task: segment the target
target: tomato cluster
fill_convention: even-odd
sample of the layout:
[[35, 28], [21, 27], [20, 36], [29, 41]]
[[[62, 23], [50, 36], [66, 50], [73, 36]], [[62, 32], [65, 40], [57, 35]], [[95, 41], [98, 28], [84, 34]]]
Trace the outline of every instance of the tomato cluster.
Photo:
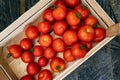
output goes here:
[[[42, 17], [44, 20], [39, 22], [38, 25], [30, 25], [25, 29], [25, 33], [26, 37], [21, 39], [19, 44], [13, 44], [8, 47], [8, 50], [10, 54], [11, 54], [13, 58], [21, 58], [21, 60], [27, 64], [26, 70], [28, 74], [27, 74], [20, 79], [23, 80], [34, 80], [34, 76], [38, 76], [38, 80], [52, 80], [53, 78], [53, 73], [59, 72], [64, 70], [67, 67], [66, 64], [75, 60], [83, 58], [86, 54], [92, 47], [92, 46], [94, 43], [102, 41], [105, 37], [105, 29], [102, 27], [98, 27], [100, 26], [99, 22], [95, 16], [91, 15], [90, 10], [86, 7], [88, 6], [83, 5], [81, 1], [79, 0], [57, 0], [53, 5], [48, 8], [43, 12]], [[50, 70], [48, 69], [42, 68], [46, 66], [50, 66]], [[58, 54], [62, 54], [62, 57], [59, 57]], [[37, 61], [35, 60], [37, 57]]]

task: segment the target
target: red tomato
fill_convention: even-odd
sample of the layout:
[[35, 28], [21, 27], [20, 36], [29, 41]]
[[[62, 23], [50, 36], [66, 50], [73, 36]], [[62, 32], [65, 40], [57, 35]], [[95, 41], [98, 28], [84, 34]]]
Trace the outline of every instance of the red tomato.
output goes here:
[[97, 18], [94, 17], [94, 16], [90, 16], [86, 18], [84, 22], [86, 24], [84, 25], [89, 25], [95, 27], [97, 26], [98, 22]]
[[66, 49], [66, 45], [62, 39], [61, 38], [57, 38], [53, 40], [52, 46], [54, 50], [58, 52], [62, 52]]
[[34, 60], [34, 56], [33, 53], [32, 53], [28, 51], [24, 51], [22, 55], [21, 56], [22, 61], [26, 63], [29, 63], [33, 61]]
[[93, 40], [94, 38], [95, 32], [92, 26], [85, 25], [85, 26], [80, 27], [78, 31], [78, 36], [81, 41], [89, 42]]
[[42, 34], [41, 36], [40, 34], [39, 40], [39, 44], [44, 47], [49, 47], [52, 43], [53, 39], [51, 35], [49, 34]]
[[27, 75], [23, 76], [20, 80], [34, 80], [34, 77], [31, 75]]
[[95, 27], [95, 35], [93, 41], [95, 42], [99, 42], [103, 40], [105, 38], [106, 34], [106, 30], [105, 29], [101, 27], [97, 27], [96, 29]]
[[55, 20], [52, 14], [53, 10], [54, 9], [49, 8], [47, 9], [43, 12], [43, 19], [44, 19], [52, 23], [55, 21]]
[[24, 39], [20, 40], [20, 45], [24, 50], [28, 50], [32, 48], [33, 44], [31, 39], [27, 38], [22, 38]]
[[71, 29], [78, 31], [78, 29], [83, 25], [81, 23], [77, 25], [70, 26], [70, 30]]
[[69, 11], [66, 15], [66, 19], [68, 24], [72, 26], [77, 25], [79, 24], [81, 20], [80, 19], [80, 14], [75, 11], [76, 10], [73, 10]]
[[21, 47], [22, 46], [20, 46], [16, 44], [13, 44], [9, 46], [8, 49], [9, 53], [11, 54], [13, 58], [18, 58], [22, 55], [23, 51]]
[[28, 74], [30, 75], [34, 75], [33, 76], [37, 74], [37, 72], [38, 74], [41, 68], [38, 63], [34, 62], [32, 62], [27, 65], [27, 69], [26, 69]]
[[38, 75], [38, 80], [52, 80], [53, 78], [52, 73], [47, 69], [45, 69], [41, 71]]
[[84, 47], [84, 45], [77, 43], [73, 45], [71, 49], [72, 50], [72, 54], [75, 58], [79, 59], [84, 57], [85, 56], [87, 51], [86, 47]]
[[67, 10], [65, 6], [61, 5], [57, 6], [56, 7], [53, 11], [53, 17], [57, 20], [63, 20], [66, 16]]
[[33, 55], [36, 57], [42, 56], [42, 55], [44, 51], [44, 50], [41, 46], [37, 45], [35, 45], [33, 49]]
[[56, 58], [52, 58], [52, 60], [50, 62], [50, 66], [52, 70], [52, 71], [57, 72], [63, 71], [66, 67], [66, 63], [65, 62], [62, 58], [58, 57], [54, 57]]
[[42, 67], [46, 66], [48, 63], [48, 59], [45, 57], [43, 56], [38, 59], [38, 64]]
[[72, 30], [69, 29], [65, 31], [63, 35], [63, 39], [66, 44], [70, 46], [77, 42], [78, 40], [77, 32], [76, 31], [71, 29]]
[[48, 59], [50, 59], [56, 56], [56, 51], [51, 47], [47, 47], [44, 51], [44, 56]]
[[72, 52], [71, 49], [66, 49], [64, 52], [63, 56], [66, 61], [69, 62], [74, 61], [76, 59], [72, 56]]
[[75, 7], [75, 9], [78, 13], [79, 12], [82, 18], [80, 19], [86, 19], [90, 14], [90, 12], [88, 8], [84, 5], [80, 5], [82, 4], [78, 5]]
[[51, 28], [51, 26], [50, 22], [46, 21], [43, 21], [39, 22], [37, 27], [39, 31], [39, 32], [43, 33], [47, 33], [50, 32]]
[[82, 41], [81, 44], [85, 45], [88, 51], [92, 48], [92, 42], [86, 42]]
[[30, 25], [26, 28], [25, 33], [25, 34], [28, 38], [33, 39], [37, 38], [39, 34], [39, 32], [37, 28], [38, 27], [32, 26], [34, 25]]
[[63, 0], [56, 0], [56, 2], [52, 5], [59, 6], [65, 6], [65, 4]]
[[74, 7], [79, 4], [80, 0], [64, 0], [67, 6], [72, 7]]
[[64, 31], [66, 30], [68, 25], [67, 24], [65, 21], [56, 21], [53, 26], [53, 30], [55, 34], [59, 36], [63, 35]]

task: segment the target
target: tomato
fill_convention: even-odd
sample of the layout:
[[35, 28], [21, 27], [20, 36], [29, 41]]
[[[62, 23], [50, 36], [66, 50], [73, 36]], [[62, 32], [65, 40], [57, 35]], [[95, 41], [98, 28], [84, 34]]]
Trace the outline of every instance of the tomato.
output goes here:
[[52, 45], [53, 49], [57, 52], [62, 52], [66, 49], [66, 45], [62, 39], [60, 38], [56, 38], [55, 40], [54, 38]]
[[71, 26], [78, 25], [79, 24], [81, 20], [80, 19], [80, 14], [74, 10], [69, 11], [66, 15], [66, 19], [67, 23]]
[[53, 30], [55, 34], [59, 36], [63, 35], [64, 31], [66, 30], [68, 26], [66, 22], [64, 21], [56, 21], [53, 26]]
[[63, 35], [63, 39], [66, 44], [70, 46], [77, 42], [78, 40], [77, 32], [75, 30], [69, 29], [65, 31]]
[[76, 11], [80, 13], [81, 17], [81, 19], [86, 19], [90, 14], [90, 12], [88, 8], [84, 5], [80, 4], [81, 5], [77, 5], [75, 8]]
[[33, 44], [32, 40], [28, 38], [22, 38], [24, 39], [20, 40], [20, 45], [24, 50], [28, 50], [32, 48]]
[[25, 34], [28, 38], [33, 39], [37, 38], [39, 36], [39, 32], [36, 26], [30, 25], [26, 28], [25, 33]]
[[89, 42], [93, 40], [94, 38], [95, 32], [92, 26], [85, 25], [85, 26], [80, 27], [78, 31], [78, 36], [81, 41]]
[[56, 58], [52, 58], [52, 60], [50, 62], [50, 66], [52, 70], [52, 71], [57, 72], [63, 71], [66, 67], [66, 63], [65, 62], [62, 58], [58, 57], [54, 57]]
[[38, 80], [52, 80], [53, 78], [52, 73], [47, 69], [43, 69], [43, 71], [42, 69], [38, 75]]
[[22, 61], [26, 63], [29, 63], [33, 61], [34, 60], [34, 56], [33, 53], [32, 53], [28, 51], [24, 51], [22, 55], [21, 56]]
[[81, 41], [81, 44], [85, 45], [87, 49], [88, 52], [92, 47], [92, 42], [87, 42]]
[[86, 54], [87, 50], [86, 47], [83, 47], [85, 46], [79, 43], [77, 43], [73, 45], [71, 49], [72, 53], [73, 56], [78, 59], [83, 58]]
[[20, 45], [16, 44], [13, 44], [9, 46], [8, 49], [9, 53], [11, 54], [13, 58], [18, 58], [22, 55], [23, 51]]
[[77, 25], [70, 26], [70, 30], [71, 29], [78, 31], [78, 29], [83, 25], [81, 23]]
[[34, 62], [30, 62], [32, 63], [27, 64], [27, 69], [26, 69], [28, 74], [30, 75], [34, 75], [33, 76], [39, 73], [39, 72], [41, 68], [38, 63]]
[[43, 56], [38, 59], [38, 64], [41, 66], [39, 67], [43, 67], [47, 65], [48, 63], [48, 59], [45, 57]]
[[64, 0], [67, 6], [72, 7], [74, 7], [79, 4], [80, 0]]
[[65, 4], [63, 0], [58, 0], [52, 5], [59, 6], [65, 6]]
[[20, 78], [22, 79], [19, 80], [34, 80], [34, 77], [31, 75], [26, 75]]
[[47, 9], [43, 12], [43, 19], [44, 19], [52, 23], [55, 21], [55, 20], [52, 14], [53, 10], [54, 9], [49, 8]]
[[76, 59], [72, 56], [72, 52], [71, 49], [66, 49], [63, 54], [64, 59], [68, 62], [74, 61]]
[[67, 10], [65, 6], [61, 5], [58, 6], [57, 5], [53, 11], [53, 16], [56, 20], [60, 20], [59, 21], [64, 19], [66, 16]]
[[51, 28], [51, 26], [50, 22], [46, 21], [42, 21], [38, 23], [37, 27], [39, 31], [39, 32], [43, 33], [47, 33], [50, 32]]
[[39, 38], [39, 44], [44, 47], [49, 47], [52, 43], [53, 39], [51, 35], [49, 34], [41, 34]]
[[51, 47], [47, 47], [44, 51], [44, 57], [47, 57], [45, 58], [50, 59], [56, 56], [56, 51]]
[[99, 42], [103, 40], [105, 38], [106, 34], [106, 30], [105, 29], [101, 27], [97, 27], [96, 29], [95, 27], [95, 36], [93, 40], [95, 42]]
[[44, 51], [43, 47], [42, 47], [39, 45], [35, 45], [33, 49], [33, 55], [36, 57], [42, 56], [42, 55]]
[[90, 16], [86, 18], [84, 22], [86, 24], [84, 25], [89, 25], [95, 27], [97, 26], [98, 22], [97, 18], [94, 17], [94, 16]]

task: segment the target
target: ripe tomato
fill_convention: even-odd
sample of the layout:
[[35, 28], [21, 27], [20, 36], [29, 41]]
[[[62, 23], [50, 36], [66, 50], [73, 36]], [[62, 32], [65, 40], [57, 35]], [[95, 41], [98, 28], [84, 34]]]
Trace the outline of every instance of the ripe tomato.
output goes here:
[[89, 25], [95, 27], [97, 26], [98, 22], [97, 18], [94, 17], [94, 16], [90, 16], [86, 18], [84, 22], [85, 25]]
[[78, 5], [75, 7], [75, 10], [80, 13], [81, 17], [81, 19], [85, 19], [89, 16], [90, 12], [88, 8], [84, 5], [80, 5], [82, 4]]
[[33, 53], [32, 53], [28, 51], [24, 51], [22, 55], [21, 56], [22, 61], [26, 63], [29, 63], [33, 61], [34, 60], [34, 56]]
[[66, 7], [62, 5], [60, 5], [56, 6], [56, 7], [53, 11], [53, 17], [57, 20], [63, 20], [66, 16], [67, 11]]
[[64, 59], [68, 62], [74, 61], [76, 59], [72, 56], [72, 52], [71, 49], [66, 49], [63, 54]]
[[34, 25], [30, 25], [26, 28], [25, 33], [25, 34], [28, 38], [33, 39], [37, 38], [39, 34], [39, 32], [37, 28], [38, 27], [32, 26]]
[[66, 15], [66, 19], [67, 23], [71, 26], [78, 25], [79, 24], [81, 20], [80, 19], [80, 14], [74, 10], [69, 11]]
[[59, 36], [63, 35], [64, 31], [66, 30], [68, 26], [66, 22], [64, 21], [56, 21], [53, 25], [53, 30], [55, 34]]
[[42, 56], [42, 55], [44, 51], [44, 49], [39, 45], [35, 45], [33, 49], [33, 55], [36, 57]]
[[8, 49], [9, 53], [11, 54], [13, 58], [18, 58], [22, 55], [23, 51], [21, 47], [22, 46], [20, 46], [16, 44], [13, 44], [9, 46]]
[[24, 50], [28, 50], [32, 48], [33, 44], [31, 39], [27, 38], [22, 38], [24, 39], [20, 40], [20, 45]]
[[33, 76], [37, 74], [37, 72], [38, 74], [41, 68], [38, 63], [34, 62], [32, 62], [27, 65], [27, 69], [26, 69], [28, 74], [30, 75], [34, 75]]
[[52, 46], [55, 51], [59, 52], [63, 52], [65, 50], [66, 46], [66, 45], [62, 39], [61, 38], [57, 38], [53, 40]]
[[65, 6], [65, 4], [63, 0], [58, 0], [52, 5], [59, 6]]
[[92, 42], [87, 42], [81, 41], [81, 44], [85, 45], [87, 49], [88, 52], [92, 47]]
[[93, 40], [94, 38], [95, 32], [92, 26], [85, 25], [85, 26], [80, 27], [78, 31], [78, 36], [81, 41], [89, 42]]
[[75, 7], [76, 6], [79, 4], [80, 0], [64, 0], [67, 6], [71, 7]]
[[78, 29], [83, 25], [81, 23], [77, 25], [70, 26], [70, 30], [71, 29], [78, 31]]
[[57, 72], [63, 71], [66, 67], [66, 63], [65, 62], [62, 58], [58, 57], [56, 57], [52, 58], [52, 60], [50, 62], [50, 66], [52, 70], [52, 71]]
[[38, 23], [37, 27], [39, 31], [39, 32], [43, 33], [47, 33], [50, 32], [51, 28], [51, 26], [50, 22], [46, 21], [42, 21]]
[[77, 32], [75, 30], [69, 29], [65, 31], [63, 35], [63, 39], [66, 44], [70, 46], [77, 42], [78, 40]]
[[77, 43], [73, 45], [71, 49], [72, 50], [72, 54], [75, 58], [79, 59], [84, 57], [85, 56], [87, 51], [86, 47], [83, 47], [85, 46], [79, 43]]
[[93, 41], [95, 42], [99, 42], [103, 40], [105, 38], [106, 34], [106, 30], [105, 29], [101, 27], [97, 27], [96, 29], [95, 27], [95, 35]]
[[31, 75], [26, 75], [20, 78], [22, 79], [19, 80], [34, 80], [34, 77]]
[[47, 9], [43, 12], [43, 19], [44, 19], [52, 23], [55, 21], [55, 20], [52, 14], [53, 9], [49, 8]]
[[50, 59], [56, 56], [56, 51], [51, 47], [47, 47], [44, 51], [44, 57], [47, 57], [45, 58]]
[[41, 34], [39, 38], [39, 44], [44, 47], [49, 47], [52, 43], [53, 39], [51, 35], [49, 34]]
[[43, 56], [38, 59], [38, 64], [41, 66], [39, 67], [43, 67], [47, 65], [48, 63], [48, 59], [45, 57]]
[[53, 78], [52, 73], [47, 69], [43, 69], [43, 71], [42, 69], [38, 75], [38, 80], [52, 80]]

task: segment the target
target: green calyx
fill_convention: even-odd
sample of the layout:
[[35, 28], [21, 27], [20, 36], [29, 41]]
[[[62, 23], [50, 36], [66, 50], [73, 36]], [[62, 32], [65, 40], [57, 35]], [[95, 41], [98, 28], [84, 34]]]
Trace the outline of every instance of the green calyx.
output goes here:
[[6, 57], [6, 58], [10, 58], [12, 56], [9, 52]]

